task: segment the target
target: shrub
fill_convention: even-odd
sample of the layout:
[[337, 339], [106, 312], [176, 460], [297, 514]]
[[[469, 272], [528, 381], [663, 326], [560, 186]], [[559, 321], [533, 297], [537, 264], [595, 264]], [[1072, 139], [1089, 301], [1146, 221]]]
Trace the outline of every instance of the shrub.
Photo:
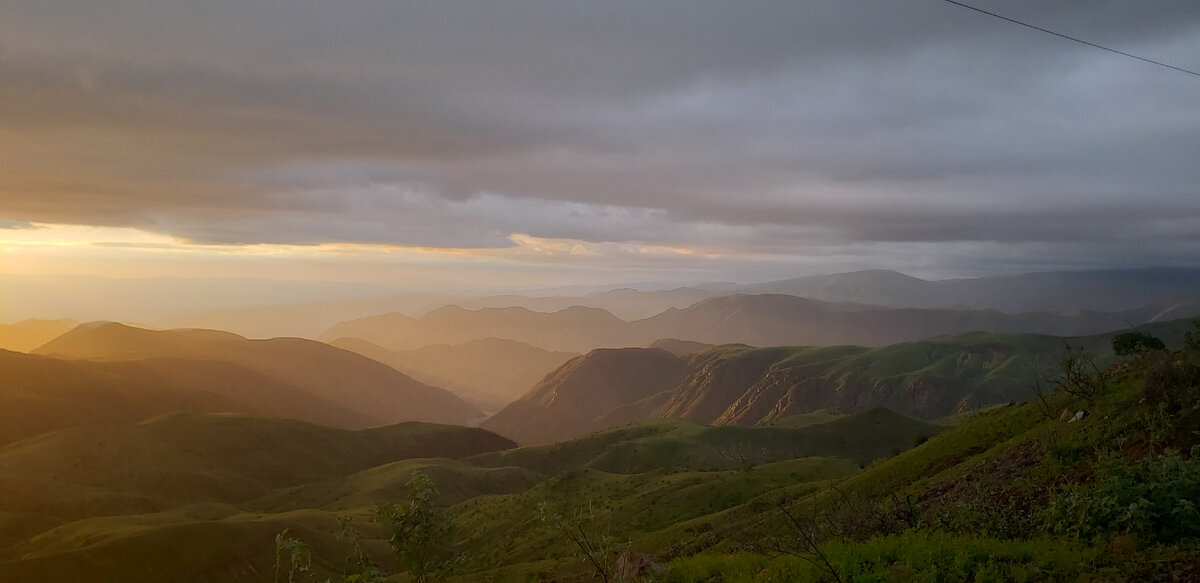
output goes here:
[[454, 564], [460, 557], [456, 555], [451, 544], [453, 524], [443, 510], [435, 505], [434, 500], [437, 491], [432, 479], [420, 472], [414, 474], [409, 483], [413, 498], [409, 504], [380, 505], [376, 511], [377, 519], [389, 527], [391, 534], [389, 541], [395, 552], [409, 572], [418, 583], [436, 580], [438, 574]]
[[1132, 331], [1115, 335], [1112, 339], [1112, 349], [1115, 355], [1120, 358], [1126, 358], [1135, 357], [1153, 350], [1165, 350], [1166, 346], [1163, 341], [1149, 334], [1138, 331]]
[[1120, 533], [1132, 534], [1141, 539], [1169, 543], [1183, 539], [1200, 537], [1200, 512], [1195, 501], [1200, 500], [1200, 460], [1183, 458], [1176, 452], [1169, 452], [1159, 457], [1148, 457], [1131, 464], [1116, 456], [1110, 456], [1104, 461], [1095, 481], [1090, 484], [1075, 485], [1053, 496], [1045, 514], [1045, 524], [1049, 530], [1084, 537]]

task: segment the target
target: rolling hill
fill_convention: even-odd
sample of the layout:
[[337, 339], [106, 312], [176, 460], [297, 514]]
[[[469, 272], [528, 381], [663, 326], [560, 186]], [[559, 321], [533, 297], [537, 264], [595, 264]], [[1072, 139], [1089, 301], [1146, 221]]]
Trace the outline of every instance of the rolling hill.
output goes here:
[[[519, 550], [537, 542], [542, 530], [524, 523], [542, 501], [564, 501], [598, 492], [620, 494], [604, 507], [638, 530], [651, 530], [735, 506], [776, 488], [852, 474], [861, 464], [936, 433], [940, 428], [882, 410], [840, 419], [841, 424], [801, 429], [708, 427], [681, 421], [662, 421], [616, 429], [550, 446], [509, 449], [514, 444], [484, 430], [413, 423], [356, 431], [337, 430], [296, 421], [224, 415], [173, 414], [137, 424], [86, 427], [55, 432], [0, 447], [0, 581], [23, 581], [33, 574], [54, 579], [81, 572], [97, 583], [161, 580], [251, 582], [271, 571], [273, 535], [285, 529], [311, 543], [318, 573], [336, 573], [342, 560], [339, 515], [366, 534], [366, 548], [387, 562], [382, 530], [368, 520], [368, 509], [381, 501], [404, 500], [406, 480], [418, 470], [437, 479], [440, 502], [453, 506], [466, 545], [510, 540]], [[488, 550], [470, 555], [473, 570], [500, 557]]]
[[[0, 420], [0, 444], [54, 430], [82, 425], [133, 422], [175, 411], [210, 412], [250, 412], [252, 408], [205, 389], [203, 384], [178, 384], [164, 380], [154, 370], [139, 363], [110, 363], [69, 361], [0, 350]], [[235, 381], [237, 374], [223, 376], [214, 371], [204, 376], [222, 383]]]
[[[64, 358], [104, 361], [132, 361], [159, 359], [159, 369], [166, 378], [179, 381], [195, 376], [188, 368], [196, 361], [213, 361], [242, 368], [270, 381], [261, 386], [273, 389], [266, 392], [256, 385], [242, 384], [256, 401], [296, 398], [297, 402], [312, 402], [316, 408], [291, 416], [327, 423], [334, 422], [325, 411], [349, 411], [359, 418], [359, 422], [334, 424], [346, 427], [361, 427], [407, 421], [419, 421], [463, 424], [482, 416], [479, 411], [450, 392], [415, 381], [392, 368], [368, 358], [315, 341], [291, 338], [249, 340], [231, 333], [207, 330], [179, 330], [153, 331], [112, 323], [93, 323], [80, 326], [37, 349], [34, 353]], [[161, 359], [170, 359], [174, 362], [163, 367]]]
[[[277, 489], [331, 479], [408, 458], [458, 458], [514, 447], [513, 442], [481, 429], [411, 422], [360, 430], [342, 430], [289, 419], [271, 419], [222, 414], [185, 414], [164, 415], [137, 424], [103, 425], [65, 429], [18, 441], [0, 448], [0, 467], [4, 468], [5, 493], [0, 511], [19, 512], [83, 513], [58, 516], [77, 520], [93, 511], [102, 513], [114, 506], [155, 513], [180, 505], [213, 502], [243, 504]], [[54, 489], [77, 489], [77, 495], [65, 497]]]
[[341, 430], [290, 420], [223, 415], [177, 414], [134, 424], [83, 427], [54, 432], [0, 447], [0, 581], [23, 580], [35, 573], [56, 580], [72, 580], [84, 574], [88, 581], [223, 580], [255, 580], [257, 572], [270, 571], [270, 542], [281, 523], [301, 530], [336, 524], [333, 512], [316, 511], [303, 503], [318, 492], [333, 492], [335, 499], [365, 497], [377, 500], [391, 490], [401, 492], [408, 473], [429, 466], [440, 476], [461, 478], [456, 490], [461, 498], [511, 492], [531, 486], [535, 481], [525, 470], [468, 467], [452, 459], [513, 447], [512, 442], [480, 429], [418, 423], [407, 423], [356, 431]]

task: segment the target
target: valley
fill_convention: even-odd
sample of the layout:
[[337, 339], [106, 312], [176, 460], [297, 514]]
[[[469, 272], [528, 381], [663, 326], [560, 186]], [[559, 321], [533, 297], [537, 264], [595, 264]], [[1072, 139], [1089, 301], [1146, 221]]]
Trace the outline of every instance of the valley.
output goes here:
[[[254, 340], [216, 330], [144, 328], [105, 321], [78, 325], [46, 340], [32, 323], [24, 352], [0, 351], [4, 422], [0, 446], [0, 581], [63, 580], [87, 572], [89, 581], [278, 581], [282, 543], [312, 556], [297, 580], [363, 582], [370, 572], [408, 581], [413, 567], [391, 550], [380, 504], [405, 504], [426, 479], [456, 558], [434, 569], [449, 581], [610, 581], [637, 556], [647, 567], [631, 576], [644, 581], [826, 581], [868, 576], [894, 577], [898, 570], [964, 569], [964, 577], [1089, 576], [1101, 573], [1200, 573], [1187, 548], [1189, 522], [1176, 523], [1182, 534], [1156, 538], [1167, 510], [1147, 509], [1146, 527], [1124, 527], [1112, 518], [1074, 514], [1110, 472], [1158, 471], [1152, 464], [1173, 463], [1185, 474], [1171, 488], [1193, 489], [1191, 448], [1200, 333], [1191, 319], [1158, 320], [1135, 329], [1179, 352], [1115, 353], [1113, 337], [1129, 332], [1104, 317], [1012, 317], [932, 309], [837, 308], [789, 296], [713, 297], [642, 321], [625, 322], [595, 307], [535, 313], [525, 308], [437, 309], [420, 318], [389, 314], [333, 327], [322, 342], [293, 338]], [[905, 341], [859, 345], [839, 342], [886, 328]], [[1138, 555], [1109, 554], [1124, 535], [1138, 541]], [[814, 338], [828, 342], [776, 345], [735, 341]], [[1065, 336], [1040, 333], [1057, 327], [1089, 334]], [[588, 348], [625, 339], [641, 346]], [[1091, 557], [1069, 567], [1058, 556]], [[1080, 423], [1067, 422], [1075, 408], [1085, 412]]]

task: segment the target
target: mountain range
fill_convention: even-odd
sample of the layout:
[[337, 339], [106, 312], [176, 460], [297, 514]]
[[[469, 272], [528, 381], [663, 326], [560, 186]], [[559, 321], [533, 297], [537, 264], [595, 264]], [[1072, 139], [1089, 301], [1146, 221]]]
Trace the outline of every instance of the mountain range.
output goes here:
[[[859, 346], [811, 347], [724, 345], [680, 356], [655, 348], [599, 349], [572, 360], [540, 382], [525, 395], [484, 422], [481, 426], [524, 444], [558, 441], [626, 423], [658, 418], [677, 418], [703, 424], [749, 426], [768, 424], [792, 415], [828, 410], [849, 413], [882, 406], [906, 414], [931, 419], [1032, 397], [1035, 384], [1051, 380], [1068, 345], [1088, 350], [1101, 363], [1111, 362], [1110, 334], [1070, 338], [1030, 334], [972, 333], [874, 348]], [[1150, 325], [1144, 329], [1178, 346], [1192, 322], [1181, 320]]]
[[[1195, 303], [1200, 293], [1200, 269], [1159, 268], [1030, 273], [1017, 275], [929, 281], [888, 270], [871, 270], [829, 275], [811, 276], [743, 286], [737, 291], [758, 294], [769, 293], [795, 295], [812, 299], [890, 307], [934, 308], [939, 307], [961, 307], [996, 310], [1013, 313], [1028, 312], [1066, 312], [1078, 310], [1118, 312], [1150, 305], [1170, 306], [1180, 302]], [[1162, 319], [1183, 317], [1190, 314], [1179, 314]]]
[[320, 337], [327, 341], [353, 337], [393, 350], [409, 350], [435, 344], [458, 344], [491, 337], [520, 341], [543, 349], [582, 352], [601, 347], [645, 346], [658, 339], [668, 338], [712, 344], [742, 343], [757, 346], [847, 344], [877, 346], [974, 331], [1005, 333], [1035, 333], [1065, 336], [1098, 334], [1152, 321], [1167, 313], [1189, 316], [1200, 310], [1200, 304], [1185, 304], [1172, 309], [1156, 305], [1115, 313], [1080, 311], [1069, 313], [1042, 312], [1014, 314], [982, 309], [839, 307], [795, 296], [772, 294], [751, 295], [737, 294], [706, 299], [685, 308], [671, 308], [650, 318], [626, 322], [601, 309], [578, 306], [546, 314], [518, 307], [470, 310], [456, 306], [445, 306], [416, 319], [395, 312], [337, 324]]
[[712, 297], [735, 294], [772, 294], [793, 295], [818, 301], [835, 311], [860, 307], [966, 308], [1014, 313], [1033, 312], [1119, 312], [1157, 305], [1161, 320], [1188, 316], [1179, 309], [1199, 313], [1195, 305], [1200, 295], [1200, 269], [1133, 269], [1041, 273], [946, 280], [924, 280], [886, 269], [802, 277], [755, 284], [714, 283], [652, 291], [624, 288], [595, 292], [552, 295], [538, 293], [473, 296], [422, 293], [398, 295], [371, 299], [316, 302], [236, 308], [192, 313], [161, 322], [170, 328], [195, 327], [228, 330], [252, 338], [287, 336], [315, 338], [338, 323], [394, 311], [415, 318], [448, 304], [470, 309], [520, 307], [539, 312], [553, 312], [576, 306], [601, 308], [626, 321], [649, 318], [670, 308], [683, 308]]
[[[155, 375], [161, 385], [182, 386], [219, 396], [257, 414], [287, 416], [340, 427], [357, 428], [407, 421], [465, 424], [482, 416], [480, 411], [448, 391], [423, 384], [383, 364], [357, 354], [314, 341], [292, 338], [249, 340], [235, 334], [209, 330], [176, 330], [154, 331], [113, 323], [93, 323], [81, 325], [35, 350], [35, 354], [77, 361], [84, 360], [137, 365], [138, 374]], [[62, 367], [79, 366], [75, 363], [63, 363]]]

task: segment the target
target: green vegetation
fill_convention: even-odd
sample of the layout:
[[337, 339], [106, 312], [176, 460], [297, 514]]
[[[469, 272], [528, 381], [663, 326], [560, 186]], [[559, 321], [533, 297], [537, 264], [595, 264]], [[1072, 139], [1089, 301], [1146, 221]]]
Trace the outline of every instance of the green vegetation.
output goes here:
[[438, 574], [453, 564], [458, 558], [452, 545], [453, 524], [435, 502], [436, 488], [432, 480], [424, 474], [416, 472], [410, 481], [411, 499], [407, 504], [381, 504], [376, 510], [376, 519], [385, 524], [390, 535], [388, 541], [406, 571], [419, 583], [425, 583], [438, 579]]
[[[1200, 575], [1200, 518], [1195, 505], [1200, 498], [1200, 432], [1200, 346], [1190, 342], [1181, 352], [1145, 351], [1123, 363], [1086, 373], [1080, 353], [1069, 354], [1063, 373], [1076, 377], [1056, 379], [1060, 389], [1045, 396], [1050, 404], [1072, 414], [1048, 419], [1035, 403], [1004, 407], [975, 415], [916, 448], [871, 466], [828, 489], [782, 499], [787, 512], [755, 522], [747, 512], [743, 535], [782, 556], [733, 552], [734, 546], [717, 544], [701, 554], [675, 559], [666, 581], [824, 581], [964, 581], [1191, 580]], [[762, 545], [762, 540], [779, 542], [782, 532], [792, 545]]]
[[[757, 427], [710, 427], [677, 419], [631, 424], [560, 443], [509, 449], [486, 431], [417, 424], [350, 432], [290, 421], [195, 415], [166, 417], [139, 425], [72, 429], [1, 447], [0, 581], [69, 580], [84, 572], [97, 583], [178, 580], [256, 582], [279, 580], [375, 583], [385, 581], [616, 581], [640, 572], [642, 580], [664, 582], [1121, 581], [1185, 581], [1200, 578], [1200, 327], [1179, 351], [1146, 350], [1122, 359], [1088, 353], [1111, 345], [1108, 338], [1066, 354], [1036, 400], [1000, 405], [934, 424], [875, 407], [852, 415], [808, 414]], [[896, 346], [897, 358], [935, 345]], [[1048, 354], [1062, 355], [1061, 339], [1046, 341]], [[667, 570], [637, 566], [642, 553]]]
[[1127, 358], [1137, 356], [1151, 350], [1163, 350], [1167, 347], [1163, 341], [1147, 333], [1138, 331], [1130, 331], [1113, 336], [1112, 343], [1113, 353], [1120, 358]]

